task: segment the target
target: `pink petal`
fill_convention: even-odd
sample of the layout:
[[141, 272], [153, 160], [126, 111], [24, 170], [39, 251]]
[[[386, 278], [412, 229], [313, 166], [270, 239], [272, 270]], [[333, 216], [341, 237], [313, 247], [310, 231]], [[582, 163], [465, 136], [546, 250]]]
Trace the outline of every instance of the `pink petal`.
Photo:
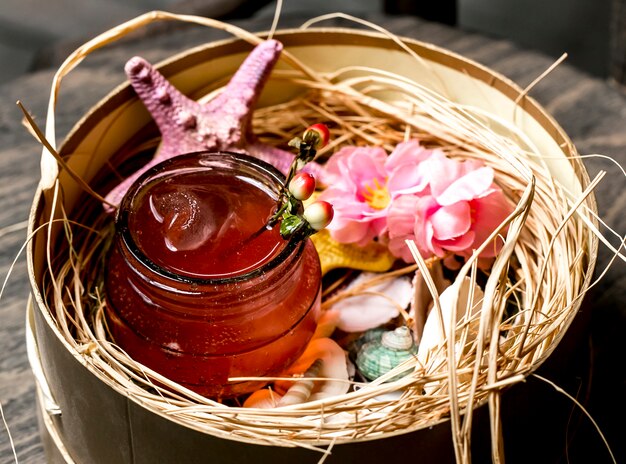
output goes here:
[[434, 239], [433, 242], [439, 247], [446, 250], [456, 252], [467, 252], [468, 255], [471, 251], [471, 248], [475, 248], [475, 246], [473, 247], [475, 239], [475, 234], [473, 231], [469, 231], [461, 236], [453, 239], [447, 240], [442, 240]]
[[423, 191], [427, 186], [429, 178], [428, 172], [424, 167], [424, 161], [431, 157], [435, 150], [427, 149], [420, 145], [417, 140], [412, 140], [397, 145], [386, 161], [384, 167], [388, 174], [388, 189], [392, 195], [394, 197], [400, 194], [409, 194]]
[[326, 200], [334, 206], [335, 212], [337, 217], [360, 221], [366, 219], [367, 205], [362, 203], [353, 201], [349, 202], [340, 203], [340, 202], [333, 203], [330, 201]]
[[430, 187], [433, 196], [437, 197], [443, 193], [450, 185], [464, 174], [462, 164], [458, 161], [447, 158], [441, 151], [437, 151], [427, 160], [425, 162], [430, 173]]
[[367, 156], [357, 156], [356, 152], [348, 161], [347, 165], [348, 169], [343, 175], [348, 176], [354, 183], [360, 187], [366, 182], [367, 182], [374, 178], [384, 177], [384, 173], [380, 173], [381, 166], [372, 159]]
[[432, 214], [429, 219], [433, 228], [434, 237], [438, 240], [447, 240], [456, 238], [464, 234], [470, 229], [471, 221], [470, 207], [468, 202], [459, 202], [452, 205], [440, 207], [437, 211]]
[[493, 169], [489, 167], [483, 167], [473, 171], [469, 172], [453, 182], [442, 193], [437, 196], [437, 201], [442, 205], [449, 205], [461, 201], [469, 201], [485, 193], [492, 184], [494, 175]]
[[381, 185], [385, 184], [386, 174], [384, 170], [384, 162], [387, 156], [385, 151], [381, 148], [377, 147], [372, 148], [366, 147], [361, 147], [354, 150], [350, 155], [346, 157], [345, 162], [341, 164], [341, 178], [336, 180], [339, 185], [349, 183], [353, 184], [356, 188], [355, 193], [357, 197], [360, 201], [364, 201], [364, 193], [368, 185], [371, 186], [374, 179], [377, 179]]
[[441, 256], [445, 253], [438, 247], [434, 246], [433, 242], [434, 232], [432, 225], [429, 218], [436, 212], [439, 206], [435, 199], [429, 195], [425, 197], [420, 197], [416, 207], [416, 215], [414, 225], [415, 240], [418, 248], [429, 256], [433, 253]]
[[365, 222], [369, 222], [386, 217], [386, 211], [373, 209], [366, 203], [348, 198], [335, 198], [331, 196], [321, 196], [317, 199], [326, 201], [332, 205], [335, 211], [335, 215], [339, 217]]
[[442, 258], [445, 254], [445, 250], [439, 245], [434, 237], [434, 233], [432, 225], [430, 222], [425, 222], [422, 233], [420, 235], [421, 240], [424, 251], [423, 255], [425, 254], [429, 256], [433, 254]]
[[374, 210], [366, 203], [359, 200], [355, 194], [349, 191], [340, 189], [341, 186], [328, 188], [321, 193], [317, 199], [329, 202], [333, 205], [335, 212], [341, 215], [349, 216], [355, 218], [360, 218], [369, 214]]
[[368, 205], [366, 204], [367, 208], [364, 212], [363, 215], [366, 220], [374, 221], [375, 220], [386, 218], [388, 213], [387, 209], [384, 209], [380, 210], [372, 208]]
[[363, 172], [368, 175], [377, 176], [385, 176], [384, 164], [387, 157], [385, 150], [379, 147], [357, 147], [347, 158], [346, 156], [347, 163], [354, 172]]
[[386, 152], [381, 147], [344, 147], [333, 155], [326, 164], [324, 170], [324, 180], [326, 185], [331, 185], [337, 188], [359, 194], [363, 183], [376, 177], [384, 179], [385, 175], [384, 167], [384, 163], [387, 157]]
[[331, 237], [341, 243], [353, 243], [362, 246], [366, 246], [385, 229], [386, 223], [386, 218], [371, 220], [366, 218], [358, 219], [354, 219], [339, 217], [335, 216], [332, 222], [327, 228], [331, 232]]
[[402, 166], [412, 165], [416, 165], [420, 163], [431, 156], [434, 150], [430, 150], [420, 145], [419, 141], [415, 140], [409, 140], [411, 141], [398, 143], [385, 162], [385, 171], [390, 172]]
[[[475, 243], [475, 247], [480, 246], [488, 237], [493, 231], [497, 229], [513, 210], [512, 206], [505, 196], [502, 191], [498, 189], [486, 196], [475, 200], [470, 203], [471, 207], [474, 211], [473, 217], [474, 221], [473, 228], [476, 234]], [[501, 239], [497, 239], [493, 246], [487, 246], [480, 257], [494, 257], [500, 249], [502, 243]], [[506, 235], [506, 230], [501, 233]]]
[[356, 243], [364, 240], [370, 238], [370, 229], [369, 224], [361, 222], [346, 219], [336, 216], [327, 228], [329, 231], [332, 238], [341, 243]]
[[[336, 187], [329, 187], [322, 192], [318, 198], [323, 199], [330, 202], [332, 200], [338, 204], [346, 201], [349, 197], [349, 191], [342, 188]], [[354, 196], [351, 197], [354, 198]]]
[[422, 192], [428, 185], [429, 177], [422, 167], [424, 165], [406, 165], [390, 173], [387, 182], [387, 187], [393, 198], [401, 194], [410, 194]]
[[386, 230], [387, 226], [387, 217], [385, 216], [386, 217], [377, 218], [373, 220], [370, 224], [371, 229], [373, 230], [376, 236], [379, 236]]
[[[415, 241], [415, 236], [411, 235], [406, 236], [394, 238], [389, 240], [388, 248], [393, 255], [402, 259], [408, 263], [414, 263], [415, 260], [410, 250], [405, 241], [407, 240], [411, 240]], [[432, 253], [429, 251], [422, 250], [418, 248], [420, 254], [425, 258], [432, 256]]]
[[417, 212], [417, 206], [420, 200], [419, 197], [412, 195], [403, 195], [395, 198], [389, 209], [387, 219], [387, 227], [391, 238], [408, 235], [413, 233], [414, 226]]
[[324, 167], [328, 174], [333, 175], [339, 175], [338, 166], [339, 163], [344, 162], [345, 158], [352, 154], [358, 147], [351, 146], [347, 146], [342, 148], [338, 151], [334, 153], [332, 157], [325, 163]]

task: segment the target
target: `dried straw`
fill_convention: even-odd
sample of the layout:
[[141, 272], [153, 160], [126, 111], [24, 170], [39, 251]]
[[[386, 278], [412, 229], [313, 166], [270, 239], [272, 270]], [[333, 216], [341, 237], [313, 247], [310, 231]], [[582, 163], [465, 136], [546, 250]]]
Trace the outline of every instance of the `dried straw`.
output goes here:
[[[49, 249], [49, 271], [42, 285], [48, 308], [65, 340], [102, 379], [146, 407], [194, 429], [225, 438], [278, 446], [295, 446], [324, 451], [321, 446], [382, 437], [429, 427], [443, 420], [450, 420], [457, 462], [470, 462], [470, 439], [473, 408], [488, 402], [491, 416], [494, 463], [502, 457], [499, 411], [501, 390], [524, 380], [551, 354], [573, 319], [590, 282], [597, 250], [595, 204], [591, 193], [599, 178], [578, 195], [567, 190], [552, 174], [543, 161], [544, 156], [515, 125], [476, 108], [459, 105], [440, 94], [400, 76], [378, 69], [351, 67], [324, 74], [317, 73], [287, 54], [291, 69], [274, 71], [271, 79], [296, 84], [302, 89], [300, 97], [255, 111], [254, 130], [265, 143], [283, 146], [311, 122], [330, 121], [332, 143], [318, 154], [320, 162], [345, 145], [377, 145], [389, 150], [409, 134], [430, 147], [439, 147], [452, 158], [479, 159], [495, 170], [497, 182], [515, 205], [514, 211], [492, 236], [504, 244], [489, 273], [479, 313], [449, 329], [446, 342], [424, 367], [414, 358], [376, 381], [357, 385], [350, 393], [332, 398], [267, 410], [226, 405], [200, 396], [133, 361], [111, 341], [105, 321], [100, 265], [112, 235], [110, 220], [97, 214], [101, 209], [97, 201], [87, 201], [82, 211], [60, 215], [66, 220], [65, 247]], [[53, 114], [60, 78], [93, 50], [154, 19], [183, 19], [223, 29], [255, 44], [260, 38], [215, 21], [154, 12], [88, 43], [70, 57], [55, 76], [50, 107]], [[454, 286], [465, 277], [476, 280], [479, 251], [488, 245], [484, 243], [459, 271]], [[427, 264], [412, 246], [417, 266], [423, 273], [434, 297], [434, 311], [441, 313], [437, 293], [427, 271]], [[585, 186], [588, 180], [574, 147], [566, 147], [577, 176]], [[49, 120], [47, 157], [55, 147]], [[72, 226], [70, 219], [90, 224], [89, 228]], [[409, 368], [411, 373], [398, 380], [388, 380]], [[397, 400], [384, 399], [383, 395], [400, 392]], [[57, 179], [46, 179], [45, 184], [53, 188]], [[476, 337], [470, 336], [470, 328], [478, 327]], [[505, 316], [513, 305], [518, 312]]]

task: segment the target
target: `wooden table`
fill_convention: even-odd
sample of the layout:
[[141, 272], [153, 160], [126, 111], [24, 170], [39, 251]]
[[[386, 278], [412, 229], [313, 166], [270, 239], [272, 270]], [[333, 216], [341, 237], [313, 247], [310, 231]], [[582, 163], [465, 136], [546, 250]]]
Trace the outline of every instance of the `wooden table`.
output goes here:
[[[626, 378], [624, 374], [626, 314], [625, 296], [626, 280], [624, 262], [616, 262], [596, 287], [592, 289], [582, 313], [555, 354], [540, 370], [585, 404], [604, 432], [619, 460], [624, 456], [624, 426], [619, 424], [626, 414]], [[14, 102], [20, 98], [43, 125], [53, 70], [33, 73], [0, 87], [0, 268], [4, 277], [25, 238], [25, 224], [39, 176], [39, 145], [21, 125], [21, 114]], [[626, 96], [624, 90], [563, 64], [530, 92], [562, 125], [582, 154], [600, 153], [614, 158], [624, 166], [626, 161]], [[34, 382], [27, 362], [24, 335], [25, 310], [29, 289], [24, 256], [19, 256], [0, 301], [0, 401], [21, 463], [45, 463], [35, 415]], [[597, 435], [587, 419], [577, 412], [571, 402], [545, 384], [530, 378], [524, 387], [505, 394], [504, 403], [512, 419], [505, 421], [505, 433], [520, 429], [536, 435], [535, 443], [551, 444], [552, 452], [540, 455], [534, 462], [561, 462], [569, 439], [569, 462], [611, 462]], [[148, 34], [90, 57], [63, 85], [57, 117], [59, 139], [96, 102], [124, 79], [123, 63], [133, 55], [140, 54], [154, 62], [195, 45], [223, 37], [222, 33], [205, 29], [165, 27], [156, 34]], [[437, 44], [473, 59], [505, 75], [524, 88], [553, 63], [553, 59], [534, 52], [520, 49], [507, 41], [495, 40], [413, 18], [375, 15], [368, 19], [398, 34]], [[591, 178], [601, 169], [609, 171], [609, 175], [596, 190], [601, 216], [622, 235], [626, 230], [626, 182], [617, 168], [605, 159], [585, 159]], [[13, 456], [6, 429], [0, 424], [0, 463], [11, 462]], [[251, 31], [266, 30], [270, 25], [265, 19], [237, 23]], [[511, 437], [512, 448], [507, 457], [509, 462], [517, 462], [523, 447], [515, 449], [515, 437]], [[305, 18], [281, 19], [280, 27], [298, 26]], [[602, 246], [598, 268], [603, 270], [611, 254]], [[594, 366], [590, 384], [587, 366]], [[348, 25], [344, 22], [333, 21], [327, 25]]]

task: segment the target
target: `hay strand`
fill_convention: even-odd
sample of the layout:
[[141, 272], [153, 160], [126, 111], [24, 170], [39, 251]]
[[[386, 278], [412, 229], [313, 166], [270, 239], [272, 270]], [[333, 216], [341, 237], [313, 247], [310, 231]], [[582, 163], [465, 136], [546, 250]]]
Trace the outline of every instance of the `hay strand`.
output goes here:
[[617, 461], [613, 452], [605, 436], [597, 423], [582, 404], [575, 398], [563, 389], [556, 384], [550, 380], [546, 378], [535, 373], [531, 374], [536, 378], [542, 381], [551, 386], [554, 390], [568, 398], [571, 401], [581, 410], [590, 421], [598, 433], [606, 449], [610, 456], [611, 460], [613, 464], [617, 464]]

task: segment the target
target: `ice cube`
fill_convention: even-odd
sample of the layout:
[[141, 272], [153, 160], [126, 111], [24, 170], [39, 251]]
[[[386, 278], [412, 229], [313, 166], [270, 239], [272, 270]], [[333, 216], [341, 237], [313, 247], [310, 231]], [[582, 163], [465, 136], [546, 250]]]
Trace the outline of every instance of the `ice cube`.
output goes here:
[[179, 251], [194, 250], [207, 243], [219, 235], [220, 231], [228, 221], [229, 212], [228, 207], [220, 196], [203, 191], [201, 197], [190, 189], [181, 188], [158, 194], [153, 194], [150, 198], [150, 208], [157, 221], [163, 224], [163, 233], [166, 246], [172, 251]]

